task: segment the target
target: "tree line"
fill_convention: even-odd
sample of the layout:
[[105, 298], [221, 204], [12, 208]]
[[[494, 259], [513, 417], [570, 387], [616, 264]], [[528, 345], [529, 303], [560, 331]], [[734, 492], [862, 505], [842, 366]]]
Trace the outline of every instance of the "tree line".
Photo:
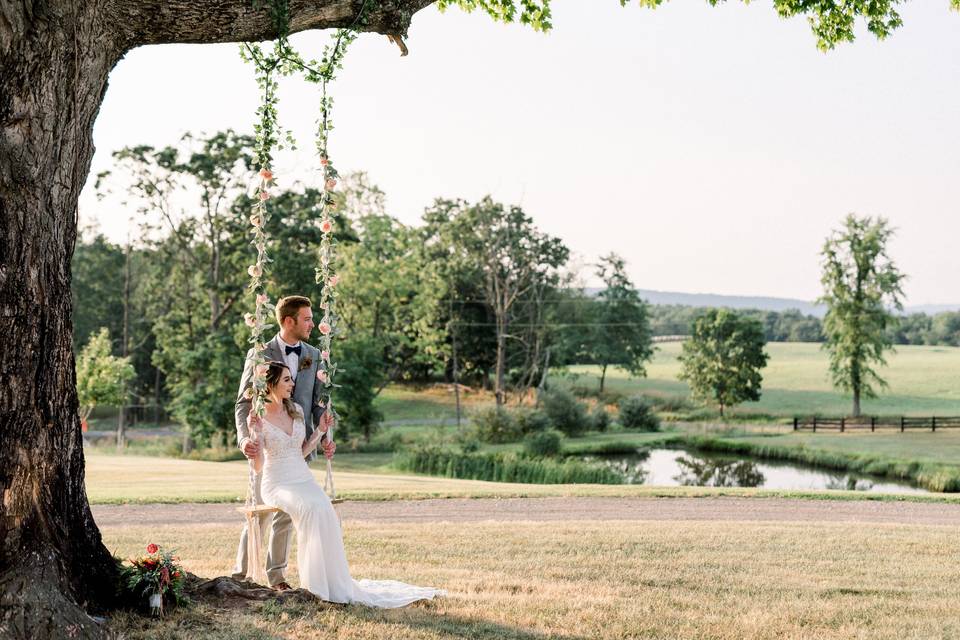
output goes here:
[[[440, 198], [425, 209], [420, 226], [407, 225], [388, 213], [385, 194], [361, 172], [345, 177], [334, 211], [340, 277], [338, 310], [346, 337], [336, 345], [343, 368], [338, 404], [346, 429], [369, 439], [381, 419], [373, 400], [391, 382], [455, 381], [491, 390], [499, 406], [544, 386], [548, 369], [581, 363], [599, 365], [602, 392], [609, 367], [617, 365], [640, 377], [653, 354], [652, 336], [681, 334], [717, 345], [719, 335], [738, 335], [751, 345], [750, 367], [763, 367], [762, 344], [771, 341], [821, 341], [833, 352], [850, 341], [842, 337], [848, 320], [883, 349], [856, 344], [852, 357], [862, 363], [896, 343], [960, 344], [960, 314], [916, 315], [896, 321], [883, 300], [866, 299], [862, 290], [849, 300], [837, 297], [869, 274], [842, 281], [844, 265], [824, 262], [825, 303], [831, 308], [824, 321], [797, 311], [772, 312], [752, 310], [729, 312], [681, 306], [651, 306], [640, 298], [622, 257], [608, 254], [590, 268], [602, 285], [595, 294], [582, 287], [584, 274], [571, 269], [569, 247], [539, 229], [521, 207], [504, 205], [486, 197], [477, 202]], [[186, 429], [184, 446], [231, 440], [234, 402], [245, 350], [246, 268], [251, 256], [246, 220], [253, 199], [248, 181], [255, 165], [254, 138], [226, 130], [200, 139], [189, 135], [168, 147], [135, 146], [116, 151], [114, 171], [97, 176], [98, 194], [106, 201], [117, 201], [133, 215], [137, 231], [123, 246], [110, 242], [94, 228], [78, 242], [73, 259], [74, 343], [81, 362], [102, 357], [105, 343], [124, 371], [108, 379], [129, 380], [127, 404], [153, 407], [141, 420], [160, 417], [159, 406]], [[314, 268], [320, 233], [315, 215], [321, 192], [300, 184], [284, 184], [281, 177], [268, 224], [270, 266], [266, 289], [273, 300], [283, 295], [315, 293]], [[712, 372], [713, 383], [701, 380], [718, 361], [719, 354], [696, 353], [693, 344], [685, 345], [686, 377], [695, 395], [713, 398], [721, 407], [759, 398], [760, 377], [725, 365]], [[94, 385], [80, 401], [112, 396]], [[865, 370], [862, 364], [836, 376], [856, 379]], [[877, 326], [863, 327], [864, 318], [875, 318]], [[711, 395], [710, 385], [730, 388]], [[119, 416], [121, 438], [126, 408]]]
[[[940, 312], [935, 314], [917, 313], [896, 316], [896, 322], [886, 329], [886, 334], [894, 345], [960, 346], [960, 312]], [[795, 309], [776, 311], [753, 309], [738, 309], [737, 314], [758, 320], [761, 324], [766, 342], [825, 342], [825, 337], [822, 319]], [[649, 309], [651, 330], [655, 336], [688, 335], [695, 319], [707, 313], [711, 308], [680, 305], [651, 305]]]

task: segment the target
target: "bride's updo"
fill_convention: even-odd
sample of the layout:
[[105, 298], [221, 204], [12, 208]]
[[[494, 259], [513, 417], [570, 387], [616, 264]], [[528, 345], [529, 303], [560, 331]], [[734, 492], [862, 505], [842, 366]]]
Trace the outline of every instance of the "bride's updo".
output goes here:
[[[286, 364], [278, 361], [271, 361], [267, 363], [268, 367], [266, 375], [266, 382], [269, 389], [275, 387], [279, 382], [284, 372], [289, 371]], [[282, 401], [285, 410], [292, 419], [298, 418], [300, 413], [296, 404], [289, 398], [284, 398]]]

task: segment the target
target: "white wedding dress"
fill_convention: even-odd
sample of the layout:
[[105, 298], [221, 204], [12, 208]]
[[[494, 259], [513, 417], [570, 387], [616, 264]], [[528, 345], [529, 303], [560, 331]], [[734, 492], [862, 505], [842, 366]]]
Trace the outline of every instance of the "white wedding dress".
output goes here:
[[380, 608], [402, 607], [416, 601], [430, 599], [447, 594], [444, 590], [410, 585], [395, 581], [355, 580], [351, 577], [345, 553], [339, 519], [329, 498], [315, 479], [302, 455], [301, 447], [305, 437], [305, 426], [301, 416], [294, 420], [291, 436], [264, 418], [263, 438], [264, 464], [262, 471], [261, 495], [265, 504], [277, 507], [291, 516], [297, 535], [300, 585], [326, 601], [341, 603], [357, 603]]

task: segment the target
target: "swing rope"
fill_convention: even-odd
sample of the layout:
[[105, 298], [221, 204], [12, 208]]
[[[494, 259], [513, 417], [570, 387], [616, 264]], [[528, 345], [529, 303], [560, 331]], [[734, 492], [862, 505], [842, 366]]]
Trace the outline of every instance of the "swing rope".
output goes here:
[[[271, 53], [265, 53], [258, 44], [246, 43], [241, 44], [241, 58], [255, 65], [257, 82], [262, 91], [262, 102], [257, 111], [259, 121], [255, 126], [259, 180], [249, 221], [257, 254], [255, 262], [247, 268], [251, 281], [248, 290], [255, 298], [254, 312], [243, 315], [245, 322], [250, 329], [252, 384], [245, 392], [251, 403], [251, 415], [261, 419], [265, 411], [267, 363], [265, 353], [264, 331], [271, 324], [270, 317], [274, 309], [265, 291], [267, 268], [271, 260], [267, 254], [268, 237], [265, 230], [269, 217], [267, 203], [271, 197], [270, 187], [275, 186], [272, 164], [272, 149], [284, 147], [277, 142], [283, 133], [277, 119], [277, 74], [287, 75], [300, 70], [308, 81], [321, 84], [321, 96], [316, 145], [322, 172], [323, 187], [320, 200], [319, 225], [321, 235], [315, 279], [321, 287], [319, 308], [324, 312], [319, 326], [321, 355], [316, 381], [324, 386], [324, 408], [336, 418], [331, 398], [338, 366], [331, 356], [334, 337], [339, 334], [336, 307], [338, 277], [334, 269], [336, 254], [335, 225], [331, 214], [335, 204], [334, 192], [339, 174], [330, 160], [328, 151], [329, 133], [333, 126], [331, 115], [333, 100], [328, 94], [328, 86], [341, 66], [346, 49], [356, 38], [367, 10], [368, 0], [364, 2], [354, 22], [348, 27], [335, 32], [333, 45], [325, 46], [321, 63], [315, 61], [305, 62], [290, 44], [286, 0], [274, 0], [271, 7], [278, 35]], [[258, 516], [278, 509], [261, 504], [256, 488], [257, 474], [252, 459], [248, 465], [248, 491], [243, 511], [246, 515], [248, 527], [248, 578], [256, 581], [267, 580], [259, 557], [263, 541]], [[343, 501], [337, 498], [333, 478], [332, 460], [327, 458], [325, 488], [335, 506]], [[259, 443], [261, 439], [257, 429], [251, 429], [251, 440]], [[333, 425], [327, 432], [328, 441], [333, 442]], [[293, 143], [288, 132], [285, 139]]]

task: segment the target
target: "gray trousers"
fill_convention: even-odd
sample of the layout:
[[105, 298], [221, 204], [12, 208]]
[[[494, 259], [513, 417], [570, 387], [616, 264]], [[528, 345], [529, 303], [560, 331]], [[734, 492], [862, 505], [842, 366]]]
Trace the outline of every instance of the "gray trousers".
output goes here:
[[[285, 574], [289, 557], [293, 527], [292, 520], [289, 515], [281, 511], [263, 514], [258, 517], [261, 535], [261, 539], [268, 539], [266, 559], [266, 574], [270, 586], [274, 586], [279, 583], [285, 581]], [[240, 537], [233, 577], [237, 579], [244, 579], [247, 572], [247, 550], [248, 528], [247, 520], [245, 520]], [[255, 492], [257, 503], [262, 503], [260, 492], [261, 475], [257, 474], [255, 481]], [[269, 529], [269, 538], [266, 537]]]

